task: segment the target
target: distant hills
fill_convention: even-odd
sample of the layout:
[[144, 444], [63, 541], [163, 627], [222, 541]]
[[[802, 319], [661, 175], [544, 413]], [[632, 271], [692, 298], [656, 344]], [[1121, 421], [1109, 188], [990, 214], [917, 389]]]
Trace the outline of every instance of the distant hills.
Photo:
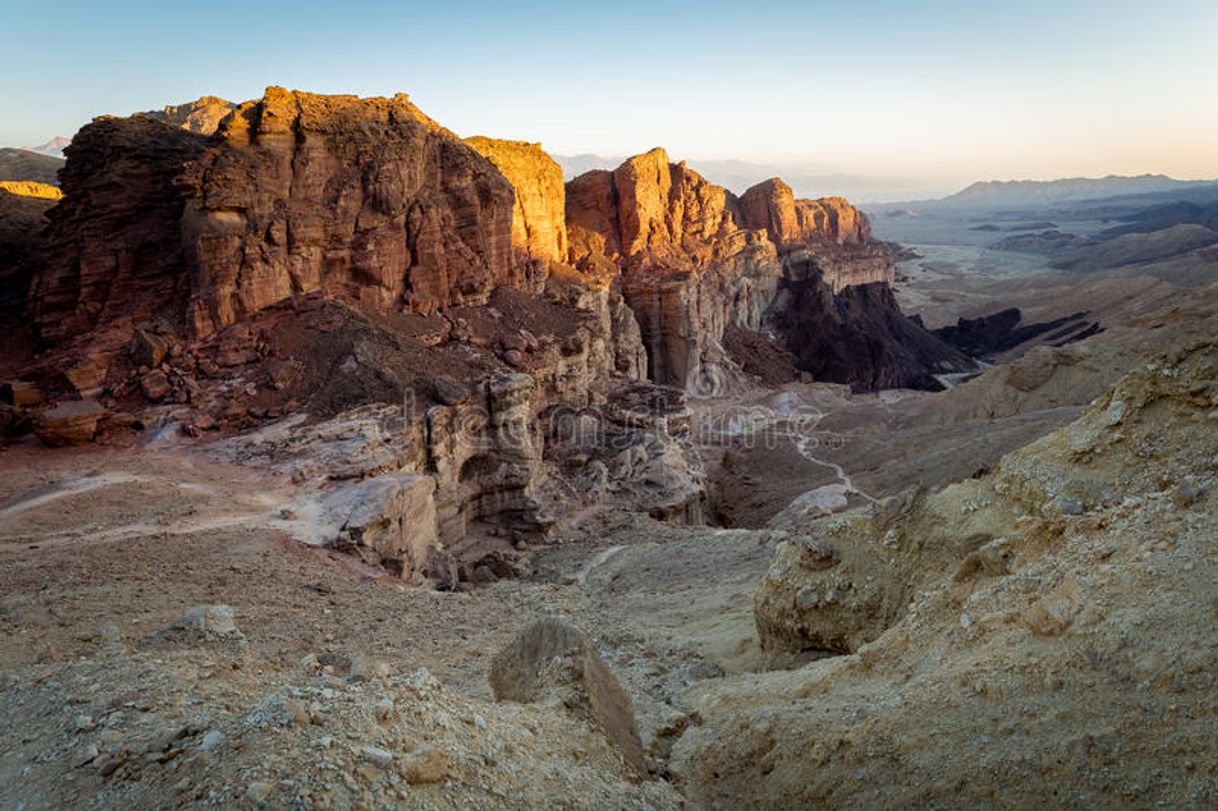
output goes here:
[[1109, 176], [1101, 178], [1072, 178], [1047, 181], [1016, 180], [1010, 181], [985, 181], [974, 183], [961, 191], [938, 201], [941, 205], [957, 205], [978, 208], [993, 208], [1006, 207], [1017, 208], [1034, 207], [1122, 196], [1175, 192], [1206, 185], [1212, 185], [1215, 181], [1183, 181], [1162, 174], [1137, 176]]
[[65, 164], [62, 158], [23, 149], [9, 148], [0, 148], [0, 181], [31, 181], [54, 185], [58, 185], [57, 172]]
[[911, 217], [931, 213], [953, 216], [961, 212], [1021, 213], [1025, 216], [1051, 213], [1055, 210], [1078, 210], [1085, 207], [1091, 208], [1098, 217], [1110, 217], [1134, 207], [1144, 207], [1171, 202], [1188, 201], [1203, 204], [1218, 198], [1218, 180], [1179, 180], [1162, 174], [1137, 176], [1108, 176], [1100, 178], [1070, 178], [1045, 181], [1023, 180], [976, 182], [960, 191], [942, 198], [873, 204], [869, 208], [877, 215], [889, 217]]

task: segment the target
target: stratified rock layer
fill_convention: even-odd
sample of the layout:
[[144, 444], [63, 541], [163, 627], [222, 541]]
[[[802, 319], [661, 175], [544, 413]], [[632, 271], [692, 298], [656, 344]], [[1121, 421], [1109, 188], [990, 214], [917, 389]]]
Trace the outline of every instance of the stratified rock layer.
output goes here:
[[421, 113], [403, 93], [391, 99], [362, 99], [352, 96], [321, 96], [269, 87], [262, 99], [241, 105], [219, 128], [215, 144], [185, 172], [178, 185], [188, 201], [181, 225], [186, 256], [194, 281], [192, 312], [195, 329], [204, 335], [294, 294], [323, 288], [378, 307], [429, 313], [448, 305], [483, 301], [495, 285], [511, 281], [513, 188], [492, 164]]
[[181, 225], [184, 202], [173, 181], [185, 163], [202, 155], [208, 142], [203, 137], [142, 117], [127, 119], [101, 118], [81, 129], [67, 149], [68, 163], [59, 173], [65, 199], [51, 211], [43, 258], [31, 284], [29, 310], [35, 328], [45, 343], [54, 344], [119, 319], [171, 314], [180, 318], [193, 284], [184, 272]]
[[465, 143], [492, 162], [514, 187], [516, 197], [512, 219], [512, 242], [514, 249], [528, 256], [552, 262], [566, 262], [568, 252], [565, 222], [565, 193], [561, 167], [535, 143], [492, 139], [479, 136], [465, 139]]
[[796, 200], [790, 188], [776, 178], [753, 187], [739, 199], [656, 149], [630, 159], [612, 172], [592, 171], [568, 182], [566, 207], [571, 262], [587, 274], [620, 271], [625, 295], [639, 323], [653, 381], [708, 394], [724, 391], [739, 369], [723, 346], [729, 326], [754, 331], [770, 328], [803, 368], [820, 379], [849, 383], [861, 389], [895, 386], [939, 388], [934, 374], [967, 369], [968, 359], [902, 316], [893, 298], [879, 290], [867, 295], [854, 290], [864, 284], [886, 289], [893, 279], [893, 260], [885, 248], [872, 240], [868, 219], [843, 199]]

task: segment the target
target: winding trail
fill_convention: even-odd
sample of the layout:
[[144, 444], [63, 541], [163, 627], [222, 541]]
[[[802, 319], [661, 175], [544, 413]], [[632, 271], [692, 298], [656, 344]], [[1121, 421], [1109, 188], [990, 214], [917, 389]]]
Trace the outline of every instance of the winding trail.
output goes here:
[[839, 464], [817, 458], [811, 452], [811, 448], [820, 443], [816, 437], [802, 436], [794, 439], [795, 447], [802, 457], [808, 461], [832, 470], [842, 486], [850, 493], [856, 494], [873, 503], [878, 503], [877, 499], [855, 486], [849, 476]]

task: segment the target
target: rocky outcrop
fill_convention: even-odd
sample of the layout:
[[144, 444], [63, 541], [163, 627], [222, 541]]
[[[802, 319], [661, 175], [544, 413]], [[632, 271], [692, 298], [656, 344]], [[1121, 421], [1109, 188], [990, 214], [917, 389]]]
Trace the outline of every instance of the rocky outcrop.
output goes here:
[[206, 335], [290, 297], [320, 289], [385, 310], [430, 313], [445, 305], [483, 302], [495, 285], [516, 280], [511, 247], [512, 188], [494, 166], [426, 117], [402, 95], [391, 100], [317, 96], [270, 88], [261, 100], [240, 106], [211, 140], [142, 116], [100, 120], [84, 128], [68, 151], [72, 166], [63, 172], [68, 199], [55, 216], [44, 265], [31, 296], [31, 310], [43, 340], [52, 344], [119, 318], [145, 319], [156, 313], [181, 320], [198, 335]]
[[146, 112], [142, 115], [197, 134], [210, 135], [217, 131], [221, 122], [237, 105], [224, 99], [213, 96], [204, 96], [194, 101], [176, 105], [168, 105], [160, 110]]
[[936, 329], [934, 333], [948, 343], [975, 357], [988, 357], [1013, 349], [1042, 336], [1047, 344], [1060, 345], [1102, 331], [1098, 323], [1086, 321], [1087, 311], [1075, 313], [1050, 321], [1035, 323], [1023, 323], [1021, 311], [1017, 308], [1009, 308], [992, 314], [975, 318], [958, 318], [957, 323]]
[[106, 409], [94, 401], [68, 401], [39, 415], [34, 424], [34, 432], [47, 446], [56, 447], [87, 444], [92, 441], [97, 432], [99, 423], [106, 413]]
[[739, 199], [739, 209], [742, 223], [745, 227], [765, 230], [771, 240], [782, 250], [817, 240], [827, 240], [839, 244], [864, 244], [871, 240], [871, 228], [866, 216], [842, 197], [830, 197], [813, 200], [796, 198], [791, 188], [779, 178], [771, 178], [749, 188]]
[[483, 301], [495, 285], [512, 281], [511, 229], [514, 202], [512, 188], [492, 164], [421, 113], [402, 93], [392, 99], [361, 99], [351, 96], [323, 96], [269, 88], [262, 99], [241, 105], [219, 128], [214, 145], [185, 171], [177, 186], [188, 202], [182, 218], [183, 243], [194, 286], [190, 311], [196, 331], [204, 335], [294, 294], [323, 288], [379, 308], [428, 313], [449, 305]]
[[441, 547], [438, 542], [434, 495], [436, 482], [431, 476], [412, 474], [388, 474], [367, 479], [327, 494], [322, 506], [322, 513], [326, 520], [328, 541], [341, 549], [353, 549], [358, 553], [371, 555], [374, 563], [385, 562], [405, 579], [444, 575]]
[[568, 252], [565, 219], [565, 194], [561, 167], [535, 143], [501, 140], [478, 136], [465, 139], [465, 143], [490, 160], [513, 186], [516, 196], [512, 219], [512, 243], [515, 250], [525, 255], [549, 262], [566, 262]]
[[683, 390], [644, 383], [629, 383], [611, 391], [606, 402], [595, 407], [577, 408], [556, 405], [545, 412], [545, 459], [556, 465], [564, 486], [554, 501], [568, 503], [573, 496], [588, 505], [616, 505], [626, 512], [641, 513], [672, 524], [697, 525], [705, 523], [707, 494], [704, 465], [692, 429], [693, 415]]
[[738, 224], [735, 197], [681, 163], [671, 163], [665, 150], [658, 148], [628, 160], [612, 172], [593, 171], [572, 180], [567, 187], [567, 226], [570, 234], [572, 263], [584, 270], [599, 266], [606, 259], [618, 266], [688, 268], [705, 268], [718, 260], [753, 247], [766, 254], [765, 234], [745, 232]]
[[567, 219], [573, 264], [587, 273], [606, 273], [608, 268], [622, 273], [624, 295], [639, 322], [653, 381], [693, 389], [714, 388], [726, 359], [720, 344], [724, 326], [735, 322], [756, 330], [782, 270], [775, 251], [762, 232], [738, 228], [732, 196], [685, 166], [671, 163], [661, 148], [628, 160], [613, 172], [593, 171], [571, 181], [567, 188]]
[[888, 288], [893, 280], [894, 261], [887, 247], [873, 241], [867, 217], [841, 198], [796, 201], [790, 188], [776, 178], [757, 185], [739, 199], [680, 164], [672, 164], [661, 148], [630, 159], [613, 172], [593, 171], [572, 180], [567, 187], [567, 219], [572, 263], [586, 273], [621, 272], [625, 297], [638, 319], [652, 380], [711, 395], [730, 386], [739, 369], [723, 346], [726, 329], [772, 330], [800, 368], [821, 380], [849, 383], [861, 389], [901, 386], [938, 389], [934, 374], [971, 368], [967, 358], [902, 316]]
[[[792, 526], [756, 596], [756, 621], [763, 643], [777, 650], [819, 649], [845, 653], [797, 668], [728, 679], [703, 691], [692, 709], [700, 717], [675, 747], [671, 768], [691, 790], [688, 799], [699, 807], [920, 806], [984, 805], [998, 795], [1013, 805], [1033, 805], [1056, 792], [1087, 806], [1121, 805], [1134, 796], [1169, 806], [1209, 802], [1211, 783], [1187, 765], [1213, 757], [1213, 611], [1203, 584], [1213, 583], [1215, 531], [1213, 433], [1218, 347], [1209, 341], [1189, 344], [1139, 367], [1093, 403], [1077, 421], [1002, 459], [990, 472], [914, 498]], [[1002, 746], [979, 758], [972, 745], [997, 734]]]
[[82, 128], [66, 151], [69, 159], [59, 178], [66, 197], [52, 212], [41, 263], [30, 286], [29, 312], [35, 328], [43, 342], [51, 345], [122, 319], [146, 320], [163, 315], [181, 318], [192, 287], [184, 271], [181, 226], [184, 204], [174, 182], [185, 163], [200, 156], [206, 148], [205, 138], [141, 117], [128, 119], [102, 118]]
[[534, 532], [545, 527], [533, 494], [542, 454], [532, 419], [533, 378], [525, 374], [506, 374], [490, 379], [478, 398], [451, 407], [432, 407], [425, 415], [427, 470], [437, 477], [436, 513], [439, 537], [447, 543], [465, 538], [468, 523], [491, 518], [513, 530]]
[[835, 294], [823, 281], [816, 268], [790, 262], [774, 317], [775, 330], [784, 337], [786, 347], [794, 356], [797, 367], [812, 374], [815, 379], [846, 383], [859, 390], [870, 391], [889, 388], [910, 388], [938, 390], [943, 387], [935, 375], [974, 370], [974, 361], [902, 314], [890, 287], [882, 283], [849, 286]]

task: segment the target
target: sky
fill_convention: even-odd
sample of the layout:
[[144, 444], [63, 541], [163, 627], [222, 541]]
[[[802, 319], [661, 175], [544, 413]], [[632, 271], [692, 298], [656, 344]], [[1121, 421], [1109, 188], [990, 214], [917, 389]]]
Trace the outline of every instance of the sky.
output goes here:
[[540, 141], [550, 153], [630, 155], [661, 144], [674, 159], [733, 159], [945, 189], [975, 180], [1164, 173], [1183, 178], [1218, 178], [1218, 3], [1214, 0], [1107, 1], [977, 0], [701, 2], [493, 2], [470, 0], [312, 2], [308, 0], [182, 0], [33, 3], [1, 0], [6, 33], [0, 55], [0, 145], [27, 146], [72, 133], [96, 114], [127, 114], [211, 94], [237, 101], [259, 97], [265, 85], [368, 96], [407, 92], [424, 111], [457, 133]]

